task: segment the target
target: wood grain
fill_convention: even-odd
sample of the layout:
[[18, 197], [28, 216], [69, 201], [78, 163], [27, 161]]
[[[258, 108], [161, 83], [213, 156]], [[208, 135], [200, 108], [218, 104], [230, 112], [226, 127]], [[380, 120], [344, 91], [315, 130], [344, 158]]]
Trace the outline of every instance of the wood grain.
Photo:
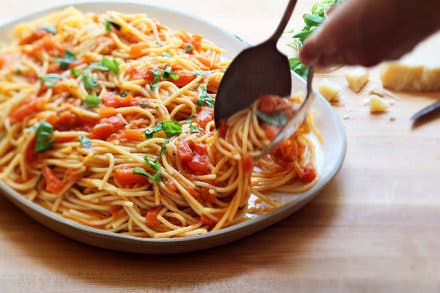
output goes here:
[[[317, 199], [296, 214], [276, 225], [241, 241], [218, 248], [196, 253], [166, 256], [151, 256], [117, 253], [87, 246], [62, 237], [37, 224], [0, 197], [0, 292], [81, 292], [194, 291], [225, 292], [249, 291], [311, 292], [440, 292], [440, 286], [440, 150], [439, 119], [413, 130], [408, 118], [417, 110], [440, 98], [440, 93], [421, 95], [396, 94], [399, 98], [388, 114], [370, 115], [367, 107], [362, 106], [362, 95], [354, 95], [346, 86], [342, 69], [326, 77], [340, 83], [344, 88], [340, 104], [334, 108], [344, 119], [348, 140], [348, 152], [342, 169]], [[258, 42], [270, 35], [287, 1], [235, 1], [162, 0], [158, 2], [204, 17], [251, 42]], [[16, 0], [0, 2], [0, 20], [6, 20], [65, 1], [47, 0], [34, 1]], [[301, 15], [312, 6], [313, 0], [300, 1], [291, 25], [299, 28]], [[373, 71], [371, 84], [377, 83], [377, 72]], [[392, 123], [390, 116], [397, 118]]]

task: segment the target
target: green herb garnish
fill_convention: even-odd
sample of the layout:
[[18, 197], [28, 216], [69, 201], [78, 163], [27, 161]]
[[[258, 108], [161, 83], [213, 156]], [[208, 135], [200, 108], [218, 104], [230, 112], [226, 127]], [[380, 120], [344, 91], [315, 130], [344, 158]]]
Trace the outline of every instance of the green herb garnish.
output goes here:
[[153, 175], [152, 175], [144, 170], [143, 168], [134, 168], [132, 171], [133, 175], [134, 174], [142, 175], [157, 183], [159, 183], [161, 180], [160, 170], [155, 173], [157, 174]]
[[95, 62], [95, 63], [90, 64], [86, 70], [89, 72], [93, 71], [94, 70], [108, 71], [109, 69], [109, 68], [105, 66], [100, 63]]
[[59, 64], [60, 69], [65, 70], [68, 68], [69, 64], [77, 60], [77, 59], [73, 52], [70, 51], [66, 49], [63, 58], [55, 58], [56, 62], [60, 63]]
[[154, 128], [145, 130], [145, 135], [147, 139], [152, 138], [154, 134], [162, 130], [163, 130], [167, 137], [171, 137], [175, 135], [180, 135], [182, 132], [182, 127], [179, 123], [169, 120], [168, 121], [164, 121], [157, 124]]
[[81, 72], [76, 68], [75, 68], [71, 69], [72, 76], [73, 74], [76, 78], [77, 77], [81, 76]]
[[171, 67], [169, 66], [167, 66], [164, 70], [162, 74], [162, 77], [166, 80], [168, 80], [170, 78], [174, 80], [180, 79], [179, 78], [179, 76], [174, 72], [173, 71]]
[[180, 135], [182, 132], [182, 127], [179, 123], [169, 120], [167, 121], [163, 121], [162, 124], [162, 129], [168, 137], [171, 137], [175, 135]]
[[153, 84], [152, 84], [149, 86], [151, 91], [154, 91], [159, 83], [162, 76], [162, 73], [159, 71], [151, 70], [150, 73], [152, 74], [153, 78]]
[[191, 53], [193, 50], [193, 46], [191, 44], [187, 44], [183, 50], [184, 53]]
[[112, 60], [104, 56], [101, 62], [101, 65], [107, 68], [112, 71], [116, 74], [120, 73], [119, 72], [119, 63], [114, 59]]
[[147, 102], [140, 102], [139, 105], [143, 107], [147, 107], [151, 105], [151, 103]]
[[[301, 31], [293, 35], [294, 45], [296, 45], [298, 52], [299, 52], [305, 39], [309, 37], [317, 28], [321, 24], [323, 23], [327, 16], [327, 10], [334, 5], [342, 2], [342, 0], [322, 0], [315, 4], [314, 4], [311, 10], [311, 14], [304, 14], [303, 17], [305, 25]], [[289, 59], [290, 64], [290, 68], [296, 73], [306, 79], [308, 74], [307, 67], [300, 62], [298, 56]]]
[[57, 81], [63, 78], [63, 76], [59, 74], [52, 73], [44, 76], [39, 77], [39, 80], [43, 82], [44, 83], [46, 87], [51, 88], [55, 86], [56, 82]]
[[85, 101], [84, 106], [88, 108], [92, 108], [97, 106], [101, 103], [101, 99], [98, 97], [94, 95], [87, 95], [85, 99]]
[[48, 24], [43, 26], [42, 25], [41, 29], [46, 31], [54, 35], [58, 32], [57, 31], [54, 25], [50, 24]]
[[89, 148], [91, 147], [91, 143], [90, 139], [84, 136], [79, 136], [78, 139], [81, 145], [85, 148]]
[[202, 86], [200, 88], [201, 92], [200, 96], [197, 99], [197, 104], [200, 108], [201, 107], [205, 104], [210, 107], [214, 107], [215, 101], [215, 99], [210, 96], [207, 92], [206, 87]]
[[55, 140], [54, 133], [54, 131], [52, 125], [45, 121], [40, 121], [37, 126], [35, 131], [36, 141], [35, 148], [34, 148], [36, 152], [42, 152], [49, 149]]
[[120, 28], [122, 27], [118, 24], [112, 21], [106, 21], [105, 24], [105, 28], [107, 32], [111, 32], [112, 28], [113, 27], [118, 30], [122, 29]]
[[151, 168], [156, 171], [160, 170], [161, 166], [161, 165], [158, 161], [154, 161], [148, 158], [149, 157], [144, 157], [144, 159]]
[[173, 57], [167, 52], [164, 53], [160, 56], [164, 57], [171, 58]]
[[85, 88], [88, 90], [96, 89], [98, 88], [97, 81], [96, 79], [91, 76], [88, 72], [83, 72], [82, 77], [82, 79], [84, 83]]
[[258, 118], [269, 124], [277, 126], [282, 126], [286, 124], [288, 119], [287, 115], [286, 114], [282, 112], [278, 113], [273, 113], [269, 114], [256, 111], [256, 114]]

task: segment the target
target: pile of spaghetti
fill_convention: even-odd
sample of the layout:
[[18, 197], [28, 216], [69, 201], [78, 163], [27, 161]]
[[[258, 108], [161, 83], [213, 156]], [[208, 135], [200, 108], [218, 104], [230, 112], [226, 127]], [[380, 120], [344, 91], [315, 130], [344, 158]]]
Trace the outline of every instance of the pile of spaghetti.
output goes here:
[[[19, 25], [15, 28], [14, 39], [0, 49], [0, 179], [30, 200], [62, 216], [91, 227], [139, 237], [182, 237], [217, 230], [244, 220], [251, 193], [259, 197], [258, 201], [267, 208], [274, 208], [278, 205], [266, 194], [271, 191], [295, 192], [307, 189], [316, 181], [313, 147], [307, 136], [314, 126], [309, 120], [277, 150], [254, 164], [248, 154], [269, 140], [277, 132], [277, 126], [263, 120], [265, 108], [276, 107], [280, 101], [275, 97], [264, 97], [251, 108], [236, 114], [217, 131], [213, 119], [213, 108], [216, 91], [223, 74], [229, 63], [219, 58], [223, 51], [201, 36], [180, 30], [175, 31], [144, 15], [126, 15], [115, 11], [103, 14], [83, 13], [72, 7], [33, 22]], [[300, 98], [284, 99], [298, 103]]]

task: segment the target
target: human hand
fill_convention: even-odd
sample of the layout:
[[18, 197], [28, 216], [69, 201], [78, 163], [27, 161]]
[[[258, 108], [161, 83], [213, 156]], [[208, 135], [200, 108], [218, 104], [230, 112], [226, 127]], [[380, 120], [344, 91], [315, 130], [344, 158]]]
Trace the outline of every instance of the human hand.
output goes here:
[[304, 42], [299, 56], [302, 63], [310, 66], [351, 65], [373, 66], [385, 60], [396, 59], [408, 52], [421, 41], [440, 28], [440, 21], [438, 17], [438, 11], [440, 11], [440, 0], [345, 0], [342, 4], [338, 5], [319, 29]]

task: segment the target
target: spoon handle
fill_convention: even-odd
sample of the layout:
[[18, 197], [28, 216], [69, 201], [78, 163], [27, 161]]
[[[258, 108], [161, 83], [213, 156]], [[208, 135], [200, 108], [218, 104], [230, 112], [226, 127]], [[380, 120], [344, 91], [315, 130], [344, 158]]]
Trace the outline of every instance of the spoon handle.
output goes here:
[[287, 7], [286, 8], [283, 16], [276, 30], [269, 40], [276, 43], [283, 33], [289, 21], [297, 2], [297, 0], [290, 0]]

